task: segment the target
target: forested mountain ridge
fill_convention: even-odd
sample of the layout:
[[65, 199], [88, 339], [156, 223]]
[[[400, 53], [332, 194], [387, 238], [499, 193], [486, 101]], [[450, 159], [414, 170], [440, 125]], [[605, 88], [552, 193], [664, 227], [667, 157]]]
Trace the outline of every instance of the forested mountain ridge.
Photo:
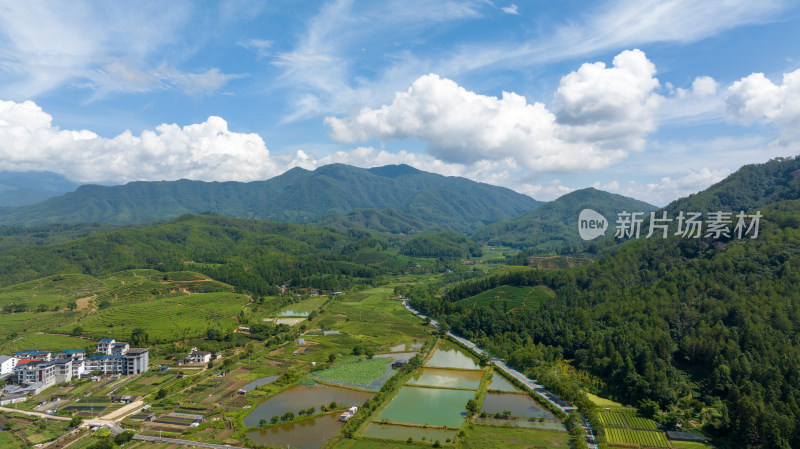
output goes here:
[[476, 241], [494, 245], [509, 246], [540, 253], [570, 250], [577, 251], [586, 243], [579, 237], [577, 228], [579, 212], [583, 209], [587, 208], [597, 211], [609, 220], [609, 228], [613, 234], [615, 219], [618, 213], [623, 211], [648, 212], [657, 209], [653, 205], [631, 198], [598, 190], [590, 187], [572, 192], [532, 210], [506, 220], [490, 224], [476, 231], [472, 237]]
[[[760, 210], [762, 216], [758, 238], [688, 238], [671, 234], [669, 238], [635, 239], [620, 242], [613, 253], [605, 254], [592, 266], [570, 270], [552, 271], [517, 268], [455, 285], [439, 298], [422, 290], [412, 294], [412, 304], [521, 370], [525, 370], [575, 402], [582, 403], [581, 393], [553, 374], [550, 363], [562, 357], [594, 379], [592, 387], [651, 413], [668, 428], [696, 426], [726, 447], [769, 448], [800, 448], [800, 270], [800, 199], [796, 174], [798, 158], [747, 166], [707, 190], [666, 206], [669, 211]], [[500, 307], [465, 307], [463, 299], [501, 285], [542, 285], [553, 289], [557, 297], [534, 310], [505, 311]]]
[[0, 224], [29, 226], [38, 224], [96, 222], [119, 224], [168, 220], [187, 213], [213, 212], [228, 216], [304, 223], [335, 214], [342, 214], [357, 208], [397, 209], [418, 219], [463, 232], [537, 207], [541, 203], [531, 198], [508, 189], [475, 182], [463, 178], [449, 177], [417, 170], [407, 166], [391, 166], [363, 169], [341, 164], [331, 164], [312, 171], [296, 168], [272, 179], [247, 183], [190, 181], [134, 182], [125, 185], [108, 187], [92, 185], [82, 186], [75, 191], [31, 206], [0, 209]]
[[161, 271], [178, 271], [190, 268], [255, 294], [266, 294], [282, 283], [330, 289], [343, 288], [356, 279], [366, 282], [380, 274], [403, 269], [410, 259], [384, 250], [383, 244], [366, 232], [354, 230], [336, 232], [308, 225], [242, 219], [211, 215], [186, 215], [170, 222], [145, 227], [125, 228], [56, 245], [20, 248], [6, 251], [0, 259], [0, 287], [56, 274], [71, 273], [98, 275], [134, 268], [149, 268]]
[[790, 158], [777, 158], [762, 164], [751, 164], [743, 166], [738, 170], [721, 181], [702, 191], [674, 201], [665, 207], [668, 212], [689, 211], [711, 212], [716, 211], [750, 211], [779, 201], [800, 199], [800, 156]]
[[0, 171], [0, 206], [17, 206], [33, 204], [61, 194], [75, 190], [79, 185], [68, 180], [62, 175], [50, 172], [24, 172]]

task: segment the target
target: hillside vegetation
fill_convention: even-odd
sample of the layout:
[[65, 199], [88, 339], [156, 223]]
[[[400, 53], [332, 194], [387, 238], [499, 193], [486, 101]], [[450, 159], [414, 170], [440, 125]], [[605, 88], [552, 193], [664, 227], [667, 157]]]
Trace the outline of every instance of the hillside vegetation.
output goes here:
[[104, 222], [118, 225], [134, 223], [169, 220], [184, 214], [212, 212], [227, 216], [304, 223], [336, 214], [344, 214], [354, 209], [396, 209], [420, 220], [462, 232], [474, 230], [483, 225], [508, 218], [538, 206], [540, 202], [508, 189], [475, 182], [463, 178], [447, 177], [417, 170], [404, 165], [363, 169], [341, 164], [331, 164], [312, 171], [296, 168], [272, 179], [247, 183], [190, 181], [134, 182], [125, 185], [108, 187], [95, 185], [82, 186], [75, 191], [34, 205], [11, 208], [0, 208], [0, 224], [27, 226], [54, 223], [70, 224], [86, 222]]
[[505, 220], [488, 225], [476, 231], [472, 237], [475, 241], [489, 244], [506, 246], [527, 250], [529, 254], [548, 254], [580, 251], [586, 243], [578, 234], [578, 217], [581, 211], [587, 208], [597, 211], [608, 220], [609, 230], [607, 234], [613, 235], [617, 214], [622, 211], [647, 212], [655, 210], [655, 206], [630, 198], [605, 192], [592, 188], [587, 188], [567, 194], [536, 209]]

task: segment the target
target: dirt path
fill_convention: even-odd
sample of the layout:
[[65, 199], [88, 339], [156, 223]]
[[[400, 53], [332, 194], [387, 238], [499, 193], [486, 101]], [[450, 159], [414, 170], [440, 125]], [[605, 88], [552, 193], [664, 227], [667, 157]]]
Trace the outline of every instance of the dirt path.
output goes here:
[[100, 417], [99, 419], [106, 420], [117, 420], [125, 415], [130, 414], [144, 406], [144, 402], [141, 400], [137, 400], [118, 409], [106, 415]]
[[66, 417], [54, 415], [50, 415], [46, 413], [34, 412], [33, 411], [19, 410], [12, 408], [4, 407], [0, 407], [0, 411], [16, 413], [37, 417], [48, 419], [63, 421], [70, 421], [71, 419], [70, 417]]
[[76, 302], [77, 308], [78, 311], [88, 309], [91, 299], [92, 299], [97, 295], [92, 295], [94, 296], [89, 296], [77, 299], [75, 302]]

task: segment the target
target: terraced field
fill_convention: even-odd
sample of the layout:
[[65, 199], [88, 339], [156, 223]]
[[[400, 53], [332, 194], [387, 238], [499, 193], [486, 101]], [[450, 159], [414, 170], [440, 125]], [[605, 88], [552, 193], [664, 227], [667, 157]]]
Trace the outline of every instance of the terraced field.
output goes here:
[[618, 444], [633, 445], [643, 447], [658, 447], [669, 448], [670, 446], [664, 433], [655, 431], [647, 431], [627, 429], [606, 428], [607, 439], [609, 444]]

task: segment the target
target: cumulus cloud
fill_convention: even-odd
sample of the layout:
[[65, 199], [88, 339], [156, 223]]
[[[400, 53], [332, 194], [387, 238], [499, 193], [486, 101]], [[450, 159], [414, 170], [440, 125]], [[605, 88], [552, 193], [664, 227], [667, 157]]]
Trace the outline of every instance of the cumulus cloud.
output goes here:
[[726, 105], [729, 116], [736, 121], [746, 124], [751, 124], [758, 121], [777, 124], [790, 132], [797, 132], [797, 128], [800, 123], [800, 69], [784, 74], [780, 84], [775, 84], [762, 73], [754, 73], [735, 82], [727, 89]]
[[111, 139], [103, 138], [90, 131], [62, 130], [52, 125], [52, 117], [31, 101], [22, 102], [0, 101], [0, 169], [21, 171], [34, 170], [48, 170], [64, 174], [76, 181], [83, 182], [149, 180], [173, 180], [183, 178], [207, 180], [231, 180], [248, 181], [268, 178], [281, 172], [280, 167], [270, 155], [263, 140], [256, 134], [235, 133], [229, 130], [226, 121], [219, 117], [210, 116], [206, 122], [181, 127], [175, 124], [162, 124], [152, 131], [146, 130], [137, 136], [127, 131]]
[[622, 52], [613, 59], [613, 67], [608, 67], [602, 62], [583, 64], [580, 69], [563, 77], [556, 93], [556, 107], [558, 111], [558, 120], [564, 127], [562, 134], [567, 141], [584, 141], [601, 144], [607, 147], [625, 149], [641, 149], [644, 144], [644, 135], [655, 130], [656, 111], [663, 98], [653, 92], [660, 84], [654, 76], [656, 72], [655, 66], [640, 49]]
[[378, 109], [366, 108], [347, 118], [325, 117], [333, 139], [344, 142], [357, 142], [377, 138], [383, 140], [417, 139], [426, 142], [429, 154], [447, 162], [467, 164], [483, 161], [513, 160], [519, 165], [533, 171], [579, 171], [606, 167], [624, 158], [630, 150], [641, 150], [644, 135], [655, 129], [655, 111], [662, 98], [653, 92], [658, 85], [654, 66], [640, 50], [624, 51], [613, 60], [613, 67], [606, 67], [603, 63], [585, 64], [576, 71], [563, 77], [556, 93], [556, 114], [540, 102], [528, 103], [525, 97], [515, 93], [503, 92], [500, 98], [478, 94], [465, 89], [453, 81], [431, 74], [420, 77], [404, 92], [396, 93], [393, 102]]

